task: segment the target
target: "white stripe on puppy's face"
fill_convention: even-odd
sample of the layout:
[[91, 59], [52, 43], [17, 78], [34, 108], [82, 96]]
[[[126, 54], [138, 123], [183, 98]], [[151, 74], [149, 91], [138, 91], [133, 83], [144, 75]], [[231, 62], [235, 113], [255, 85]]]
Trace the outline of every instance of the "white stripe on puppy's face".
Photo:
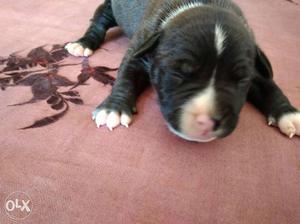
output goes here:
[[182, 112], [180, 116], [179, 123], [179, 129], [182, 135], [187, 136], [186, 138], [194, 139], [194, 140], [198, 138], [199, 141], [205, 141], [210, 139], [202, 139], [199, 135], [200, 131], [199, 130], [199, 126], [197, 122], [197, 117], [201, 115], [206, 115], [212, 118], [215, 113], [216, 109], [216, 101], [215, 78], [215, 73], [209, 83], [207, 87], [200, 92], [182, 106]]
[[215, 46], [219, 57], [221, 55], [225, 48], [226, 34], [224, 30], [221, 26], [222, 25], [216, 24], [215, 29]]
[[180, 6], [176, 9], [167, 15], [167, 17], [163, 20], [161, 25], [163, 29], [172, 19], [173, 19], [180, 14], [190, 9], [192, 9], [197, 7], [201, 7], [205, 4], [198, 2], [192, 2], [194, 3], [190, 2], [192, 3], [184, 4]]

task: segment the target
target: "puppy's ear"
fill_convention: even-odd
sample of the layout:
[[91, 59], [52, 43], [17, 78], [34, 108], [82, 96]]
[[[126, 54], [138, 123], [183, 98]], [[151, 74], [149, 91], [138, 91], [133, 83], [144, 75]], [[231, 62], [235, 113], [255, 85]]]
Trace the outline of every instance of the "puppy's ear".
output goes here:
[[273, 72], [271, 64], [269, 60], [263, 51], [262, 51], [257, 45], [256, 50], [255, 67], [258, 73], [265, 78], [269, 79], [273, 77]]
[[139, 57], [144, 55], [152, 50], [158, 45], [160, 37], [162, 32], [160, 31], [158, 31], [153, 34], [141, 44], [135, 52], [134, 55], [134, 57]]

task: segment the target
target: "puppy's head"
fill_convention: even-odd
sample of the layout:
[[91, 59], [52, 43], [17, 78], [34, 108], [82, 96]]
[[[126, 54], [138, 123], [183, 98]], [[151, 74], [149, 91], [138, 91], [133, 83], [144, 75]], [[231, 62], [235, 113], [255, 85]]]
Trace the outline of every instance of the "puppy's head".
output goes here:
[[272, 70], [269, 61], [256, 45], [253, 37], [246, 27], [235, 18], [222, 21], [217, 18], [204, 21], [192, 13], [170, 23], [160, 32], [155, 34], [148, 41], [148, 46], [141, 51], [152, 48], [151, 81], [157, 92], [162, 112], [171, 131], [184, 139], [201, 142], [206, 142], [229, 135], [236, 127], [241, 109], [245, 102], [253, 77], [259, 72], [266, 76], [272, 75]]

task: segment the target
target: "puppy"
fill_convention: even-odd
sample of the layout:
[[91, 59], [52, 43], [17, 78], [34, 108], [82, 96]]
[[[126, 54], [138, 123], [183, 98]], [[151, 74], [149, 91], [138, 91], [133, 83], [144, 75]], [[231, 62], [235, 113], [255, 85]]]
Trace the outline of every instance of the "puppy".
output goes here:
[[96, 11], [91, 24], [84, 36], [77, 41], [67, 44], [66, 48], [70, 54], [77, 56], [89, 56], [103, 43], [107, 29], [119, 25], [131, 40], [129, 48], [118, 71], [118, 77], [110, 95], [99, 105], [93, 113], [93, 118], [98, 126], [106, 125], [110, 130], [120, 125], [128, 127], [136, 110], [136, 102], [138, 97], [151, 82], [157, 93], [160, 108], [170, 130], [181, 138], [192, 141], [205, 142], [228, 136], [236, 127], [241, 109], [247, 100], [253, 104], [267, 117], [269, 125], [277, 125], [282, 133], [291, 138], [296, 135], [300, 135], [300, 112], [292, 105], [273, 80], [273, 73], [271, 65], [267, 57], [257, 44], [253, 34], [240, 8], [230, 0], [106, 0]]

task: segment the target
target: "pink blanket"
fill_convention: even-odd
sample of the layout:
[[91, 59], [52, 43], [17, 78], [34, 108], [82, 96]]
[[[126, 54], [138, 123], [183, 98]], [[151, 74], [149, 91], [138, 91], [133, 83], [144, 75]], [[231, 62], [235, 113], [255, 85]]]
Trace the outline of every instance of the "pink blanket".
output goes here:
[[[232, 135], [225, 139], [203, 144], [191, 143], [180, 139], [169, 132], [163, 120], [152, 89], [147, 90], [138, 103], [138, 115], [129, 129], [121, 127], [111, 132], [104, 128], [97, 129], [91, 119], [92, 110], [109, 94], [116, 72], [107, 68], [118, 68], [129, 41], [116, 28], [109, 33], [108, 40], [88, 61], [64, 55], [58, 45], [78, 38], [84, 32], [99, 1], [95, 0], [85, 1], [58, 0], [44, 1], [25, 0], [2, 2], [0, 9], [0, 70], [4, 69], [9, 59], [10, 65], [5, 71], [7, 75], [1, 74], [0, 89], [0, 223], [49, 224], [87, 223], [116, 224], [120, 223], [187, 224], [206, 223], [250, 224], [258, 223], [269, 224], [300, 224], [300, 138], [289, 139], [280, 134], [278, 130], [267, 126], [265, 118], [249, 104], [245, 106], [241, 115], [239, 125]], [[272, 61], [276, 81], [296, 107], [300, 108], [300, 27], [300, 6], [284, 0], [237, 0], [245, 12], [261, 46]], [[37, 71], [34, 76], [24, 81], [28, 74], [20, 72], [28, 69]], [[37, 128], [21, 129], [32, 125]]]

